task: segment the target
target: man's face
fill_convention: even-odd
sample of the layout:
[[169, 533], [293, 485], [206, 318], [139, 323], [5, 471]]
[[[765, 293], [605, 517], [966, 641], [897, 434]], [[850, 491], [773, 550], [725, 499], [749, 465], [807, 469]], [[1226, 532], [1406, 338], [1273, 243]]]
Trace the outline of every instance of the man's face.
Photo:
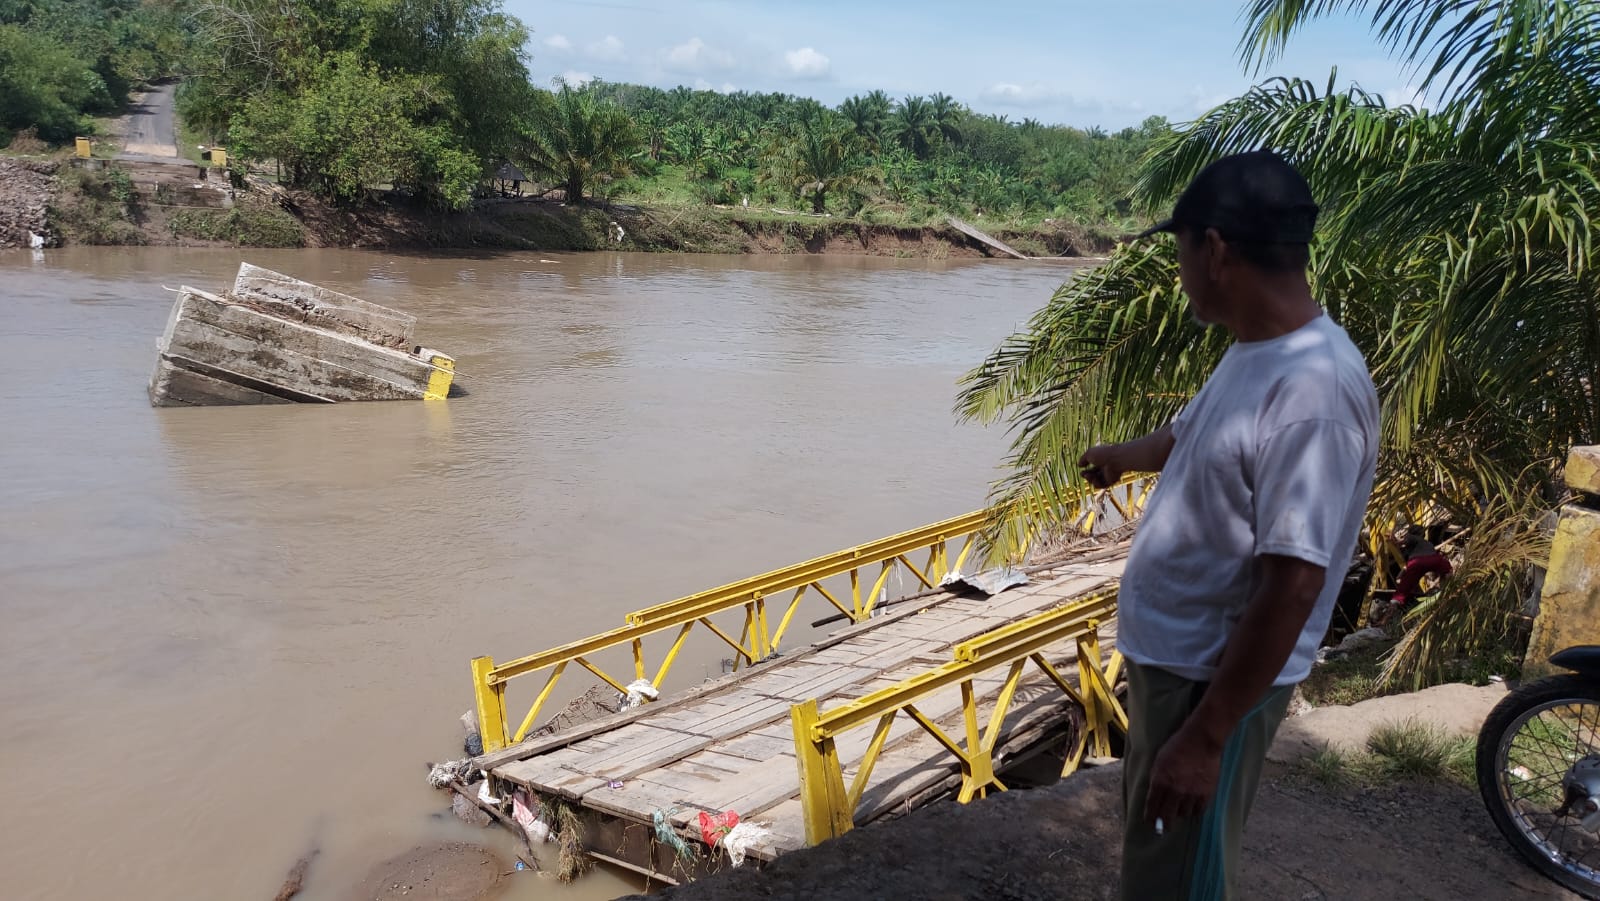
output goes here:
[[1215, 324], [1215, 288], [1212, 271], [1212, 251], [1205, 233], [1183, 228], [1174, 235], [1177, 245], [1181, 285], [1189, 304], [1189, 311], [1192, 318], [1201, 325]]

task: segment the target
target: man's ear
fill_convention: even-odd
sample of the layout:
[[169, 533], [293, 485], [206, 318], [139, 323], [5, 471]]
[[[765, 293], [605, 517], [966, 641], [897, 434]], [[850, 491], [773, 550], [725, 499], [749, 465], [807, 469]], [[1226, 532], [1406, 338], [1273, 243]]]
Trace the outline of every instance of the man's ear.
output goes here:
[[1207, 250], [1207, 257], [1208, 273], [1213, 281], [1219, 281], [1222, 276], [1223, 263], [1228, 249], [1225, 241], [1216, 228], [1207, 228], [1204, 237]]

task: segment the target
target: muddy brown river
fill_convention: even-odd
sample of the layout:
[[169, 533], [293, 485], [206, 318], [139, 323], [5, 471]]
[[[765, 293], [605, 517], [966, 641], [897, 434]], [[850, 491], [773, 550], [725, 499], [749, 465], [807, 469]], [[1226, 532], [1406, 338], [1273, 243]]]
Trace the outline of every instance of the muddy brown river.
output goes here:
[[[346, 251], [247, 252], [250, 261], [418, 315], [420, 340], [454, 355], [468, 395], [443, 402], [152, 410], [144, 394], [158, 337], [179, 283], [218, 290], [241, 261], [240, 251], [83, 248], [0, 254], [0, 807], [0, 894], [9, 899], [269, 899], [310, 843], [322, 845], [303, 899], [345, 899], [374, 863], [427, 840], [499, 841], [448, 817], [444, 796], [426, 787], [424, 762], [461, 755], [459, 716], [472, 704], [467, 661], [480, 653], [507, 659], [619, 624], [625, 612], [967, 510], [980, 504], [1005, 447], [1003, 430], [956, 425], [951, 410], [957, 378], [1044, 301], [1071, 270], [1060, 264], [823, 258], [540, 254], [439, 257]], [[640, 887], [632, 876], [600, 870], [572, 886], [518, 872], [506, 898], [604, 899]], [[720, 657], [707, 647], [674, 670], [680, 681], [720, 673]]]

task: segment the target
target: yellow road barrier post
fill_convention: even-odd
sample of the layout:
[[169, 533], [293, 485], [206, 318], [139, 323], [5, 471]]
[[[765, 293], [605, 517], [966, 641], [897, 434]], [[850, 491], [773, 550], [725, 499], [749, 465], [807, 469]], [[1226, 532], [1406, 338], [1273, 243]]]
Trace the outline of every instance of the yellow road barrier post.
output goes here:
[[834, 740], [831, 736], [818, 736], [819, 709], [815, 698], [791, 707], [806, 842], [809, 847], [841, 835], [854, 827]]
[[485, 753], [504, 749], [510, 742], [506, 733], [505, 712], [505, 685], [503, 681], [491, 684], [490, 677], [494, 669], [493, 659], [487, 655], [472, 659], [471, 665], [475, 697], [475, 706], [480, 734]]

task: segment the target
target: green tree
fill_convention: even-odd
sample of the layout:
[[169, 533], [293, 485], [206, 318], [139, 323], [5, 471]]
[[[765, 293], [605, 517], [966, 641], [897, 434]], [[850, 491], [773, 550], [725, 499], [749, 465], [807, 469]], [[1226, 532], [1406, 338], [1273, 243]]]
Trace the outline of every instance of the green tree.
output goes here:
[[621, 107], [576, 90], [564, 84], [557, 93], [540, 92], [536, 97], [529, 123], [528, 143], [524, 152], [530, 175], [560, 184], [569, 202], [581, 202], [585, 190], [598, 180], [621, 177], [630, 173], [632, 156], [640, 151], [641, 142], [632, 120]]
[[849, 121], [855, 133], [873, 149], [881, 148], [887, 141], [892, 113], [892, 103], [883, 91], [874, 91], [866, 95], [856, 95], [846, 99], [839, 108], [840, 114]]
[[[1593, 224], [1600, 208], [1600, 5], [1576, 0], [1486, 0], [1443, 7], [1429, 0], [1251, 0], [1242, 51], [1249, 64], [1274, 59], [1297, 29], [1318, 16], [1365, 9], [1381, 39], [1419, 69], [1432, 108], [1392, 107], [1376, 95], [1293, 79], [1268, 81], [1158, 142], [1136, 192], [1148, 209], [1161, 209], [1202, 166], [1224, 154], [1271, 145], [1306, 173], [1324, 209], [1313, 261], [1313, 288], [1366, 353], [1383, 401], [1382, 452], [1368, 525], [1375, 536], [1409, 520], [1445, 518], [1466, 530], [1466, 557], [1441, 592], [1418, 607], [1387, 674], [1413, 683], [1443, 676], [1451, 659], [1500, 647], [1508, 640], [1540, 542], [1531, 539], [1538, 514], [1559, 494], [1554, 475], [1568, 445], [1600, 439], [1600, 290]], [[1197, 331], [1187, 322], [1170, 241], [1120, 247], [1107, 264], [1064, 285], [1038, 314], [967, 377], [958, 408], [968, 418], [990, 421], [1009, 416], [1018, 424], [1010, 476], [997, 486], [993, 541], [1003, 550], [1029, 530], [1061, 522], [1079, 450], [1092, 441], [1128, 439], [1165, 423], [1199, 386], [1227, 345], [1224, 334]]]
[[798, 197], [811, 199], [813, 213], [825, 213], [828, 194], [856, 190], [871, 182], [870, 164], [861, 141], [847, 121], [825, 109], [818, 109], [794, 128], [791, 134], [773, 145], [769, 178], [784, 182]]
[[894, 136], [900, 144], [920, 159], [926, 159], [931, 153], [933, 145], [939, 132], [932, 105], [927, 99], [917, 96], [906, 96], [895, 109], [892, 127]]
[[929, 99], [930, 115], [934, 130], [942, 141], [953, 145], [961, 143], [963, 138], [963, 123], [967, 117], [966, 110], [951, 97], [942, 93], [936, 93]]
[[103, 80], [70, 50], [46, 36], [30, 32], [17, 25], [0, 25], [0, 137], [9, 143], [12, 132], [34, 126], [41, 138], [56, 142], [67, 141], [86, 128], [83, 111], [109, 105], [110, 99]]
[[458, 209], [469, 203], [481, 169], [470, 152], [458, 145], [455, 134], [440, 121], [440, 106], [447, 96], [432, 78], [386, 73], [373, 64], [363, 64], [352, 52], [325, 58], [300, 92], [292, 96], [265, 94], [252, 99], [238, 117], [233, 130], [234, 152], [248, 158], [279, 160], [294, 182], [346, 202], [365, 200], [380, 184], [409, 188], [441, 206]]

